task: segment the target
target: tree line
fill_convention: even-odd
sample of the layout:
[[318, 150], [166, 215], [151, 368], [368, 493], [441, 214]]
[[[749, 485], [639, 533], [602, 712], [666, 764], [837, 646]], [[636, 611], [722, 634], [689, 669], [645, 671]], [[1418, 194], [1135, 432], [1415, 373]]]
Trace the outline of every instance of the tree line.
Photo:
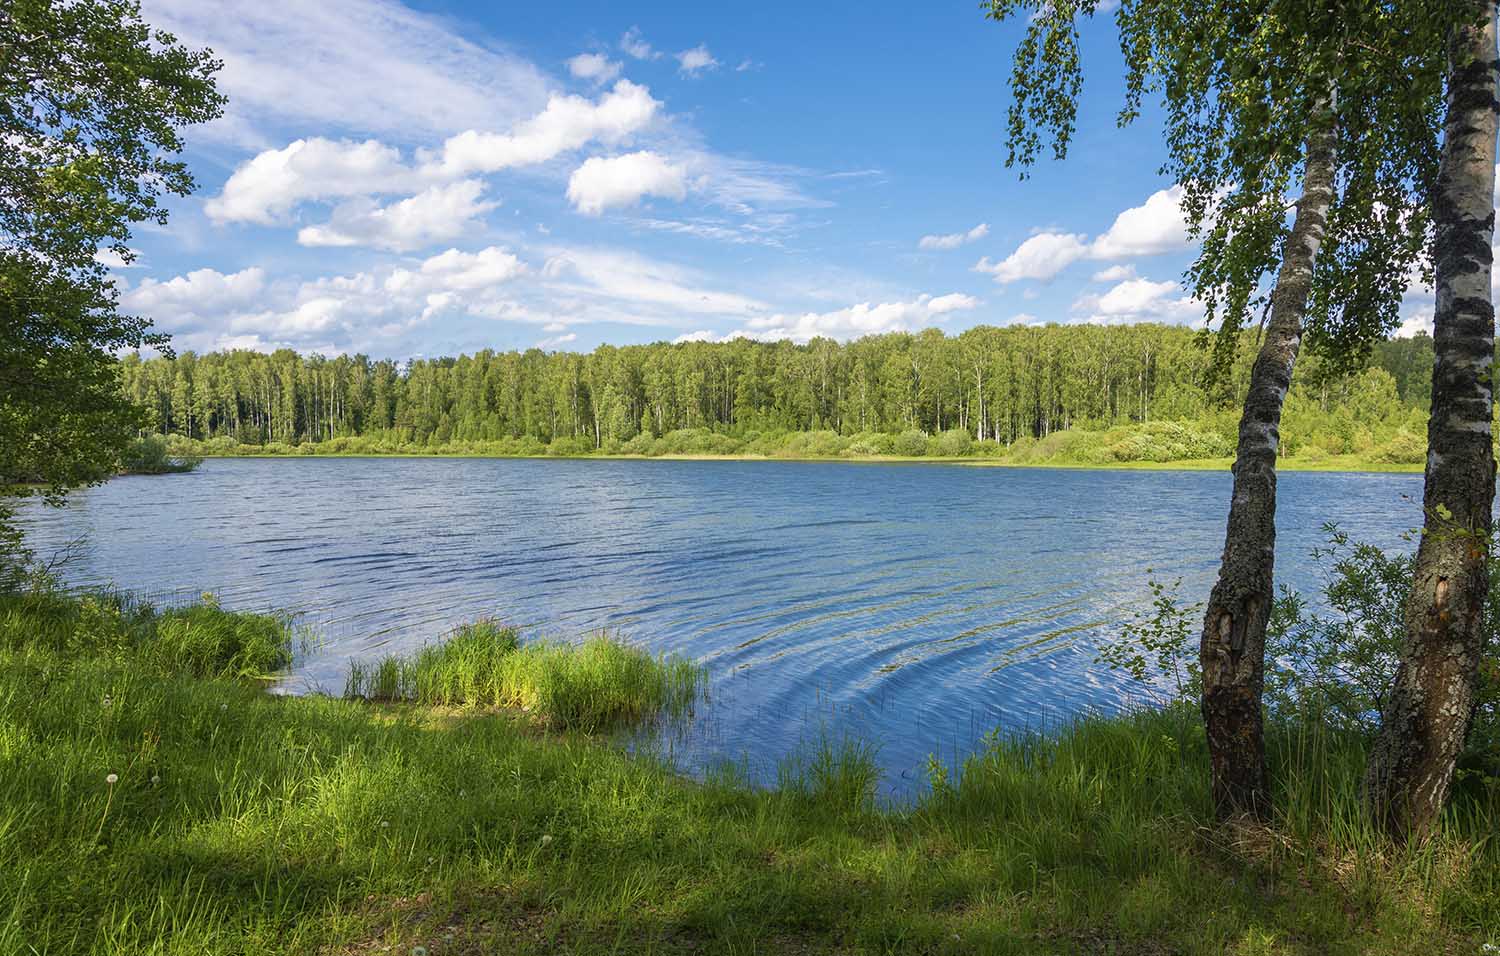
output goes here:
[[[1247, 342], [1226, 380], [1213, 377], [1213, 357], [1200, 334], [1176, 325], [1143, 324], [1119, 326], [978, 327], [951, 336], [939, 330], [869, 336], [846, 343], [821, 338], [804, 345], [736, 339], [728, 342], [601, 346], [590, 353], [509, 351], [400, 362], [361, 355], [305, 356], [286, 349], [268, 354], [243, 350], [147, 358], [132, 353], [120, 362], [123, 393], [146, 412], [145, 431], [199, 440], [227, 437], [247, 445], [317, 443], [345, 437], [378, 436], [398, 445], [427, 446], [526, 438], [545, 444], [569, 438], [592, 450], [615, 450], [622, 442], [693, 428], [723, 433], [832, 431], [839, 434], [965, 431], [974, 440], [1007, 444], [1068, 429], [1102, 429], [1136, 422], [1200, 420], [1242, 393], [1254, 353]], [[1310, 417], [1350, 415], [1362, 423], [1403, 425], [1414, 411], [1424, 411], [1430, 394], [1431, 338], [1421, 336], [1378, 343], [1369, 372], [1328, 369], [1301, 386]]]

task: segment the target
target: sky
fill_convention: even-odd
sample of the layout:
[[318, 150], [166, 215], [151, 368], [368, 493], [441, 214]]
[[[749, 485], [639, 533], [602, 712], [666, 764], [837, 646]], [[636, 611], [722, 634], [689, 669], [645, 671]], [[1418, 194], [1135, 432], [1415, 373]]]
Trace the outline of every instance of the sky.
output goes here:
[[[1025, 179], [1004, 165], [1010, 58], [1023, 25], [987, 22], [974, 0], [727, 4], [397, 0], [144, 0], [146, 21], [222, 58], [225, 117], [184, 134], [198, 192], [172, 203], [170, 224], [136, 231], [133, 263], [114, 263], [124, 307], [172, 333], [177, 350], [239, 348], [410, 358], [510, 349], [591, 350], [598, 345], [733, 338], [848, 339], [873, 333], [1052, 322], [1202, 322], [1202, 311], [1179, 283], [1193, 254], [1170, 183], [1157, 174], [1164, 155], [1155, 113], [1118, 130], [1123, 68], [1109, 17], [1084, 29], [1085, 86], [1076, 136], [1064, 162], [1045, 155]], [[1407, 303], [1408, 330], [1430, 320], [1431, 297], [1416, 291]]]

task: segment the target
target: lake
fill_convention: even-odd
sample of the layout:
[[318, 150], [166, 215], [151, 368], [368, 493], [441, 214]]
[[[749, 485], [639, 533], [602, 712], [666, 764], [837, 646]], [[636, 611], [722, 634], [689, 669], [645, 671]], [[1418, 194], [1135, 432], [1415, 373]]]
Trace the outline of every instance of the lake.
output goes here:
[[[63, 573], [69, 584], [111, 584], [165, 601], [214, 590], [227, 608], [297, 611], [321, 640], [297, 660], [282, 689], [339, 693], [349, 658], [418, 647], [463, 621], [494, 614], [533, 635], [574, 639], [605, 627], [655, 651], [680, 653], [708, 667], [711, 697], [690, 726], [661, 743], [690, 772], [724, 759], [744, 763], [755, 780], [774, 780], [777, 761], [810, 736], [848, 733], [877, 744], [888, 794], [910, 793], [932, 752], [951, 762], [992, 728], [1036, 727], [1087, 710], [1117, 709], [1131, 692], [1127, 682], [1094, 663], [1095, 642], [1147, 601], [1147, 570], [1183, 581], [1183, 596], [1196, 604], [1207, 596], [1222, 545], [1230, 477], [1226, 472], [1102, 471], [800, 462], [297, 458], [211, 460], [189, 475], [123, 478], [77, 493], [61, 510], [29, 505], [22, 514], [33, 547], [44, 557], [71, 541], [82, 542]], [[1307, 553], [1322, 541], [1324, 520], [1382, 547], [1405, 547], [1401, 533], [1420, 524], [1421, 475], [1290, 473], [1280, 479], [1278, 578], [1307, 591], [1321, 580]]]

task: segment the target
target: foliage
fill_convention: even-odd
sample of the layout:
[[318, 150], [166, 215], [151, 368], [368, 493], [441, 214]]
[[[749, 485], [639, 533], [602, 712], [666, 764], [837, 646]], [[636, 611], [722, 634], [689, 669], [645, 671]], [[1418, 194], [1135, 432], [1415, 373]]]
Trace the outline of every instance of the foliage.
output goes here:
[[[135, 0], [11, 0], [0, 13], [0, 137], [6, 144], [7, 161], [0, 165], [0, 495], [43, 493], [55, 502], [68, 488], [107, 478], [141, 420], [137, 409], [121, 399], [116, 354], [124, 349], [165, 344], [145, 320], [118, 314], [115, 288], [99, 258], [102, 252], [127, 261], [134, 255], [126, 245], [133, 223], [167, 221], [161, 194], [187, 195], [194, 183], [176, 156], [182, 146], [177, 129], [217, 117], [224, 103], [212, 84], [219, 65], [208, 53], [191, 51], [141, 21]], [[0, 545], [13, 545], [8, 508], [0, 503]], [[0, 565], [19, 565], [15, 551], [7, 550]]]
[[[841, 345], [823, 339], [806, 346], [746, 341], [600, 348], [591, 354], [492, 353], [398, 364], [356, 356], [305, 358], [292, 353], [229, 352], [123, 362], [126, 393], [154, 416], [151, 427], [166, 436], [170, 455], [427, 453], [511, 455], [760, 455], [770, 457], [974, 457], [1016, 461], [1102, 464], [1223, 458], [1233, 453], [1237, 422], [1201, 385], [1208, 364], [1186, 329], [1146, 325], [1127, 327], [1067, 326], [971, 330], [953, 338], [936, 331], [868, 337]], [[1422, 336], [1379, 343], [1374, 367], [1358, 373], [1321, 373], [1316, 361], [1288, 399], [1282, 432], [1284, 452], [1299, 457], [1359, 456], [1382, 466], [1412, 464], [1411, 437], [1423, 432], [1431, 371], [1431, 339]], [[1247, 348], [1234, 373], [1243, 381], [1253, 356]], [[644, 411], [654, 428], [635, 431]]]
[[660, 659], [607, 636], [598, 636], [578, 646], [550, 643], [521, 645], [516, 631], [488, 619], [461, 626], [443, 642], [422, 648], [414, 657], [385, 656], [372, 664], [352, 661], [345, 696], [376, 700], [407, 700], [429, 705], [506, 707], [524, 710], [553, 725], [590, 732], [619, 725], [645, 722], [663, 713], [677, 715], [687, 713], [703, 687], [701, 670], [678, 658]]
[[951, 775], [947, 790], [909, 805], [873, 805], [866, 797], [869, 764], [837, 743], [792, 762], [827, 767], [780, 790], [751, 790], [728, 771], [693, 784], [648, 758], [576, 734], [544, 734], [500, 711], [433, 712], [320, 697], [273, 697], [242, 681], [191, 678], [133, 658], [64, 652], [65, 642], [0, 647], [0, 952], [95, 954], [377, 952], [741, 953], [745, 952], [1018, 953], [1078, 951], [1220, 953], [1472, 952], [1499, 935], [1495, 796], [1463, 793], [1430, 846], [1396, 850], [1370, 833], [1358, 808], [1360, 741], [1323, 728], [1272, 723], [1267, 744], [1283, 817], [1275, 830], [1210, 834], [1205, 745], [1196, 719], [1178, 708], [1078, 722], [1044, 735], [996, 735]]
[[173, 455], [167, 441], [161, 436], [151, 435], [136, 439], [127, 446], [121, 457], [121, 469], [124, 474], [153, 475], [192, 472], [202, 463], [202, 456], [189, 453]]
[[[1316, 606], [1285, 585], [1272, 607], [1268, 626], [1264, 698], [1267, 715], [1286, 722], [1330, 727], [1333, 732], [1370, 740], [1378, 730], [1386, 695], [1396, 672], [1405, 633], [1406, 602], [1413, 578], [1414, 557], [1404, 552], [1389, 553], [1369, 544], [1356, 542], [1332, 524], [1326, 524], [1329, 545], [1315, 549], [1312, 555], [1326, 577]], [[1151, 605], [1102, 646], [1097, 660], [1138, 680], [1159, 702], [1196, 703], [1201, 691], [1196, 644], [1202, 605], [1184, 606], [1177, 597], [1178, 581], [1167, 584], [1151, 578]], [[1467, 775], [1500, 783], [1500, 654], [1491, 646], [1482, 665], [1474, 719], [1462, 767]], [[1491, 596], [1486, 606], [1486, 634], [1500, 633], [1500, 562], [1490, 548]]]
[[[1195, 702], [1202, 694], [1202, 675], [1194, 642], [1201, 623], [1203, 604], [1183, 605], [1177, 595], [1181, 582], [1180, 578], [1169, 583], [1156, 580], [1151, 569], [1147, 569], [1151, 603], [1149, 611], [1137, 611], [1133, 619], [1123, 625], [1119, 638], [1103, 644], [1096, 659], [1111, 669], [1124, 671], [1162, 702]], [[1164, 696], [1156, 687], [1164, 681], [1171, 681]]]
[[1227, 372], [1238, 348], [1240, 331], [1270, 304], [1267, 277], [1279, 267], [1290, 227], [1284, 197], [1295, 192], [1308, 140], [1332, 127], [1335, 140], [1335, 192], [1315, 269], [1309, 315], [1310, 341], [1338, 364], [1353, 368], [1394, 325], [1411, 270], [1430, 275], [1429, 195], [1436, 178], [1447, 31], [1462, 11], [1450, 2], [1337, 5], [1254, 3], [1232, 6], [1139, 0], [1106, 5], [1093, 0], [988, 0], [987, 15], [996, 21], [1027, 18], [1013, 61], [1008, 131], [1009, 165], [1030, 166], [1048, 138], [1058, 159], [1064, 158], [1075, 127], [1083, 74], [1079, 22], [1113, 7], [1126, 69], [1121, 126], [1138, 119], [1147, 96], [1159, 96], [1167, 149], [1162, 171], [1180, 188], [1180, 206], [1201, 251], [1186, 273], [1195, 296], [1205, 304], [1214, 334], [1215, 372]]

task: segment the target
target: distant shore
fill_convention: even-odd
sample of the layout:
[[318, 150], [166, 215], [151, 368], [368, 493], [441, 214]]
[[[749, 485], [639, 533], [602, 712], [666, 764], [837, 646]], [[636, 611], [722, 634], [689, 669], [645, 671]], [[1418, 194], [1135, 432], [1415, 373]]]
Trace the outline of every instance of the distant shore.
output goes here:
[[[406, 451], [373, 452], [319, 451], [201, 453], [204, 458], [218, 459], [351, 458], [388, 459], [412, 458], [690, 461], [906, 464], [935, 464], [998, 468], [1051, 469], [1115, 471], [1228, 471], [1234, 463], [1231, 457], [1151, 461], [1085, 462], [1050, 459], [1019, 461], [1002, 458], [982, 458], [967, 456], [774, 456], [751, 454], [720, 455], [701, 453], [651, 455], [601, 453], [584, 455], [508, 454], [489, 452], [448, 451], [423, 448]], [[1286, 457], [1278, 460], [1277, 469], [1286, 472], [1346, 472], [1422, 474], [1422, 463], [1391, 463], [1374, 461], [1356, 454], [1315, 458]]]

